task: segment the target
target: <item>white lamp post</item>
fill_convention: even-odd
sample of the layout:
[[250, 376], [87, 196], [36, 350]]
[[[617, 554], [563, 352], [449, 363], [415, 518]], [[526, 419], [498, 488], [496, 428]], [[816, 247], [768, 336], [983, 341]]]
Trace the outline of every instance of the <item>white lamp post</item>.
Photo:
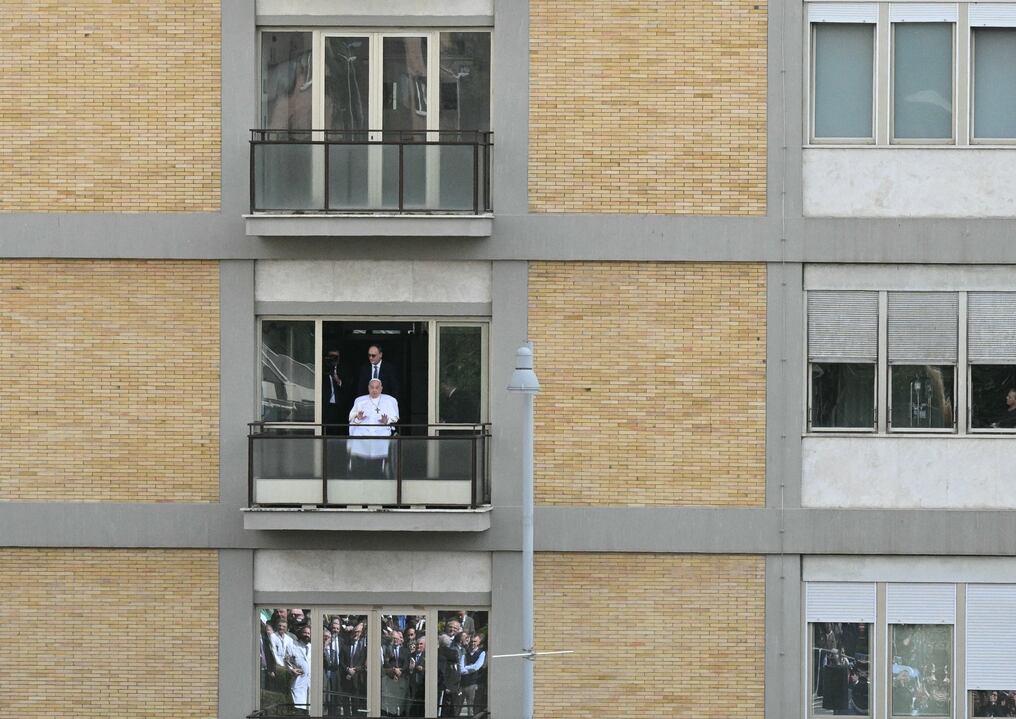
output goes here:
[[534, 397], [541, 387], [533, 368], [533, 352], [529, 344], [518, 348], [515, 367], [507, 391], [522, 393], [525, 401], [523, 435], [522, 537], [523, 573], [522, 584], [523, 594], [522, 598], [523, 652], [528, 654], [523, 663], [523, 684], [522, 719], [532, 719], [534, 708], [533, 656], [534, 646], [534, 504], [533, 454], [534, 436]]

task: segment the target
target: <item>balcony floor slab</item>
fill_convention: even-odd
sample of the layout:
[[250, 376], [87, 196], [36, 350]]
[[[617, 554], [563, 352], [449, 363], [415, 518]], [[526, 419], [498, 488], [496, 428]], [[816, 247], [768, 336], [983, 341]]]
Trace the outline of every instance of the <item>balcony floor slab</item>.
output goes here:
[[312, 508], [249, 508], [243, 510], [244, 529], [267, 531], [348, 531], [425, 532], [480, 532], [489, 530], [491, 525], [491, 506], [474, 509], [415, 509], [347, 508], [326, 509]]
[[492, 236], [493, 215], [458, 215], [380, 214], [262, 214], [244, 215], [246, 235], [250, 236], [271, 237], [447, 237], [480, 238]]

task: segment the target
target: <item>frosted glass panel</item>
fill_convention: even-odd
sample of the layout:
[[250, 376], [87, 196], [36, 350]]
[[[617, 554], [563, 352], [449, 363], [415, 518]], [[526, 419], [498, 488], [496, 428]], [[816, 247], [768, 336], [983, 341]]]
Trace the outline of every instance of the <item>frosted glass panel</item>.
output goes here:
[[900, 139], [948, 139], [952, 137], [952, 59], [953, 25], [949, 23], [898, 23], [894, 26], [894, 95], [893, 100], [894, 122], [894, 137]]
[[1016, 75], [1011, 71], [1016, 65], [1016, 29], [1006, 28], [986, 28], [973, 30], [974, 53], [974, 136], [978, 138], [1016, 138]]
[[815, 138], [872, 138], [874, 24], [815, 24], [814, 29], [815, 76], [814, 81]]

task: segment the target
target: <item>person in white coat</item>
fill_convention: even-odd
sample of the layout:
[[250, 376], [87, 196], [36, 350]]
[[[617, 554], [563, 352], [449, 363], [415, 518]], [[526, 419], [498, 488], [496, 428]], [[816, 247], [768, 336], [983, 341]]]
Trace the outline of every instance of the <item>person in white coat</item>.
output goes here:
[[382, 392], [383, 388], [381, 380], [371, 379], [368, 386], [368, 394], [357, 398], [349, 414], [349, 453], [355, 458], [376, 462], [381, 465], [382, 473], [389, 454], [390, 437], [399, 418], [398, 402], [395, 398]]

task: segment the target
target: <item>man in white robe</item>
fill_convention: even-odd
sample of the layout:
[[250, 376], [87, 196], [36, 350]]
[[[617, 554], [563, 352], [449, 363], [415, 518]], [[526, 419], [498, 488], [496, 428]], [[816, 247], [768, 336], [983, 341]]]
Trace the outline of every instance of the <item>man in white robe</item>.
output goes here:
[[[388, 455], [390, 440], [386, 439], [393, 434], [393, 425], [399, 420], [399, 410], [397, 401], [394, 397], [382, 393], [382, 384], [380, 380], [374, 379], [368, 383], [368, 394], [357, 398], [349, 414], [350, 453], [355, 457], [366, 459], [386, 459]], [[354, 439], [358, 437], [376, 437], [380, 439]]]
[[293, 676], [293, 680], [290, 689], [292, 704], [298, 709], [303, 709], [305, 714], [309, 703], [309, 691], [311, 679], [310, 652], [311, 628], [309, 624], [303, 624], [299, 630], [297, 641], [291, 644], [285, 661]]

